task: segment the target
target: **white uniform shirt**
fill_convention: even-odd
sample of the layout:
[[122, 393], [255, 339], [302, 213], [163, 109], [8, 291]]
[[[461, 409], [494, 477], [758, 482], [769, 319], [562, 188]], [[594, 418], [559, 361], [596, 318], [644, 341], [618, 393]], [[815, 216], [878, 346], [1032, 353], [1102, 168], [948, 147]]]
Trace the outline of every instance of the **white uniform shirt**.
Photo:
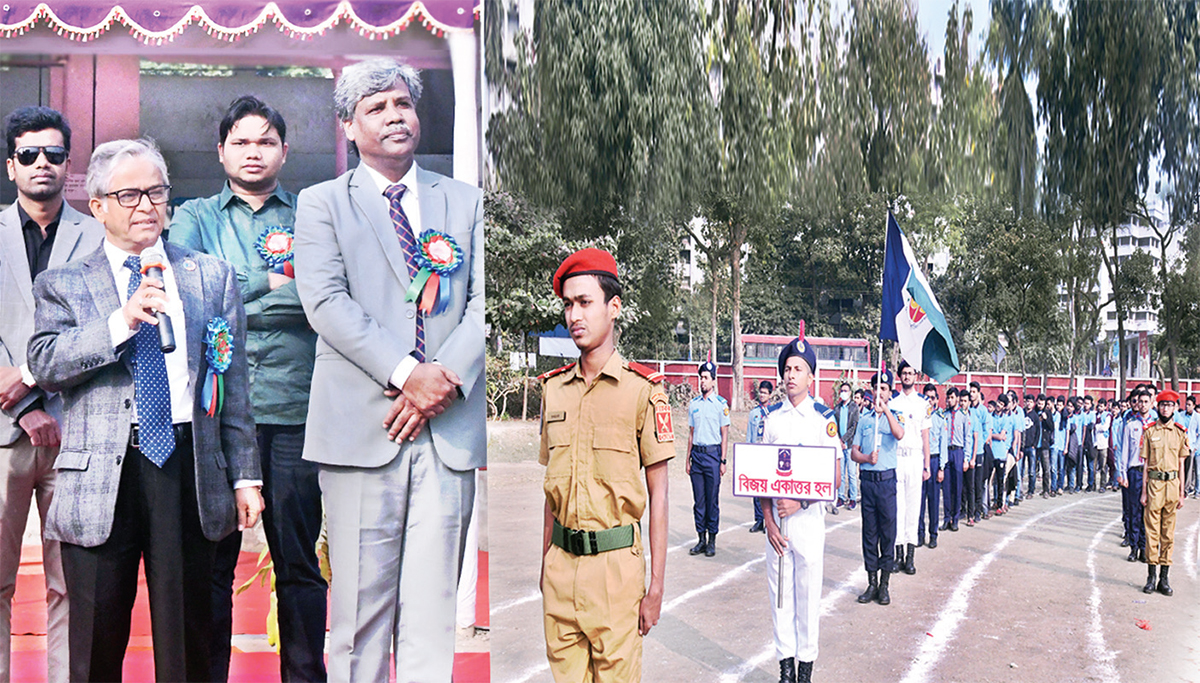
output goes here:
[[923, 452], [921, 431], [929, 429], [929, 411], [930, 405], [927, 399], [915, 389], [911, 394], [906, 394], [902, 391], [889, 401], [889, 407], [903, 415], [905, 433], [899, 444], [900, 449], [911, 449], [919, 452]]

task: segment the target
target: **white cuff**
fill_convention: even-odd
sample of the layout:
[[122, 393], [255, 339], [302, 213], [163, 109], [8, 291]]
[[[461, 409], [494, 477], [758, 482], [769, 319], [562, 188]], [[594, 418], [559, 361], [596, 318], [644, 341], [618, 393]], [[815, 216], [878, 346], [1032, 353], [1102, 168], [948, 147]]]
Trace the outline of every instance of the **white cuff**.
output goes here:
[[108, 317], [108, 325], [113, 348], [115, 349], [134, 336], [136, 330], [131, 330], [124, 320], [121, 308], [117, 309]]
[[393, 371], [389, 380], [391, 385], [396, 388], [402, 390], [410, 375], [419, 363], [416, 358], [411, 355], [406, 355]]
[[36, 386], [36, 380], [29, 371], [27, 363], [23, 363], [19, 367], [20, 374], [23, 382], [27, 387], [32, 388]]
[[233, 490], [252, 487], [257, 487], [261, 488], [263, 485], [263, 481], [259, 480], [247, 480], [243, 479], [241, 480], [236, 480], [233, 485]]

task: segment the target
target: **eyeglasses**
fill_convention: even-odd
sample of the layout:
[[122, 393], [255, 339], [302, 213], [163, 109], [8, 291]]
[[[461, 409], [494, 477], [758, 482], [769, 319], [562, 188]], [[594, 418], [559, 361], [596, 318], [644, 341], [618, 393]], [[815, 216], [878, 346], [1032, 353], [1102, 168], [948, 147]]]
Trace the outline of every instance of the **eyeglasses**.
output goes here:
[[107, 193], [103, 196], [110, 197], [115, 197], [119, 205], [126, 208], [135, 208], [140, 205], [143, 196], [147, 197], [152, 205], [161, 205], [167, 202], [169, 198], [170, 185], [159, 185], [144, 190], [135, 188], [124, 189]]
[[17, 148], [13, 156], [21, 166], [29, 166], [35, 163], [40, 155], [44, 153], [48, 162], [54, 165], [61, 165], [66, 159], [68, 155], [68, 151], [65, 147], [59, 146], [26, 146]]

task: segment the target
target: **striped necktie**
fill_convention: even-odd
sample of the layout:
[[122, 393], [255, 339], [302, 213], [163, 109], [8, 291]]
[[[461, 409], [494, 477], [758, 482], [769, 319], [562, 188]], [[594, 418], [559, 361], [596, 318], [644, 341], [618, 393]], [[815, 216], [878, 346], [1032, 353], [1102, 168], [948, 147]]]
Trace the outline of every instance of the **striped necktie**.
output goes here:
[[[418, 249], [411, 225], [401, 203], [402, 198], [407, 189], [405, 185], [398, 183], [385, 188], [384, 194], [389, 200], [389, 213], [406, 261], [407, 268], [410, 279], [416, 278], [420, 268], [417, 258]], [[416, 314], [416, 333], [414, 357], [421, 362], [425, 362], [425, 341], [424, 316], [418, 307]]]

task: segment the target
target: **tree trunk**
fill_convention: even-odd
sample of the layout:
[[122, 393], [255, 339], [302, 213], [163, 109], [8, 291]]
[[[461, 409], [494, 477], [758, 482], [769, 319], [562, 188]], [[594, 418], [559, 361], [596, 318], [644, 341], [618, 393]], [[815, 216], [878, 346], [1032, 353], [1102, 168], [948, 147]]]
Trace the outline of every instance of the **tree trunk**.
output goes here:
[[715, 350], [717, 345], [718, 309], [719, 283], [716, 277], [716, 268], [712, 269], [712, 290], [711, 313], [710, 338], [708, 354], [711, 354], [711, 360], [716, 363]]
[[732, 352], [733, 380], [731, 408], [736, 412], [744, 409], [744, 355], [740, 317], [741, 289], [740, 263], [741, 249], [747, 231], [744, 226], [735, 224], [731, 227], [730, 268], [732, 315]]
[[528, 335], [522, 335], [522, 346], [520, 363], [523, 388], [522, 421], [527, 420], [528, 416], [528, 392], [529, 380], [527, 364], [526, 360], [527, 356]]

